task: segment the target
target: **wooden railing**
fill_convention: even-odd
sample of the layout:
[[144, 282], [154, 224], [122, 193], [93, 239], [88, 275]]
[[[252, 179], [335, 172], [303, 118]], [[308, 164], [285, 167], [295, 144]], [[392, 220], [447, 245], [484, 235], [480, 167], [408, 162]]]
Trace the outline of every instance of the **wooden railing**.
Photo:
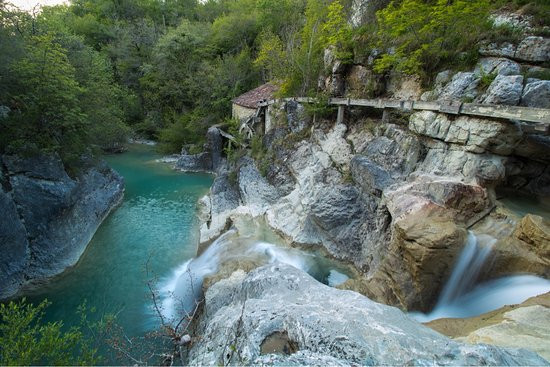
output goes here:
[[[550, 109], [546, 109], [516, 106], [464, 103], [455, 101], [435, 101], [431, 102], [383, 99], [362, 99], [340, 98], [329, 98], [328, 104], [339, 106], [338, 115], [339, 123], [343, 120], [345, 107], [349, 106], [358, 107], [368, 107], [380, 109], [396, 109], [407, 112], [427, 110], [437, 112], [456, 115], [466, 115], [518, 121], [521, 123], [522, 129], [525, 133], [549, 134], [550, 130]], [[294, 101], [301, 103], [312, 103], [316, 102], [316, 98], [302, 97], [280, 99], [265, 101], [258, 104], [260, 108], [266, 107], [273, 104], [281, 102]]]

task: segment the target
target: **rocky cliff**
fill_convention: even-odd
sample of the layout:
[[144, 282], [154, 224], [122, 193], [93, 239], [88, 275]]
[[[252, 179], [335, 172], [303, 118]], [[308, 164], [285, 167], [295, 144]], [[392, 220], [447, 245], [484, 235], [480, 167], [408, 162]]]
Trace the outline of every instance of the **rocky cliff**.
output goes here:
[[[201, 241], [205, 246], [229, 228], [236, 218], [244, 215], [266, 223], [295, 246], [323, 249], [327, 254], [354, 265], [360, 275], [338, 287], [357, 291], [373, 300], [405, 310], [428, 310], [433, 306], [462, 249], [469, 230], [498, 237], [493, 253], [494, 259], [482, 276], [493, 277], [520, 272], [550, 277], [549, 219], [535, 215], [519, 216], [503, 208], [496, 196], [502, 188], [546, 199], [550, 196], [550, 138], [543, 134], [535, 135], [519, 121], [478, 118], [425, 111], [413, 113], [402, 111], [381, 114], [372, 109], [348, 108], [341, 124], [334, 117], [309, 116], [305, 107], [294, 101], [270, 106], [267, 112], [261, 152], [255, 151], [230, 163], [217, 150], [218, 164], [207, 166], [218, 174], [209, 194], [200, 200]], [[236, 272], [228, 279], [214, 283], [206, 292], [206, 313], [202, 315], [197, 330], [203, 339], [190, 350], [192, 363], [375, 364], [431, 363], [484, 364], [524, 364], [492, 350], [462, 352], [465, 346], [446, 344], [454, 352], [426, 352], [439, 336], [426, 334], [420, 329], [374, 331], [376, 322], [363, 326], [365, 315], [352, 318], [353, 328], [335, 314], [355, 315], [361, 308], [377, 308], [357, 294], [312, 285], [294, 270], [271, 267], [248, 273]], [[550, 59], [550, 44], [546, 38], [527, 36], [512, 47], [512, 54], [505, 54], [501, 45], [487, 45], [481, 50], [482, 58], [471, 72], [444, 71], [438, 75], [433, 86], [426, 91], [416, 79], [397, 75], [375, 76], [367, 65], [341, 65], [327, 49], [324, 69], [332, 71], [323, 84], [332, 95], [348, 95], [374, 87], [374, 95], [413, 100], [449, 100], [548, 108], [550, 81], [525, 76], [549, 71], [543, 67]], [[413, 353], [401, 356], [393, 344], [408, 345], [409, 341], [393, 339], [392, 335], [419, 335], [419, 344], [404, 347]], [[285, 357], [263, 353], [278, 344]], [[191, 162], [204, 161], [203, 156], [184, 157], [179, 162]], [[365, 337], [379, 331], [383, 334], [375, 342]], [[381, 324], [390, 328], [396, 325], [386, 318]], [[263, 292], [265, 279], [269, 279], [269, 291]], [[215, 141], [216, 130], [212, 128], [209, 140]], [[377, 315], [382, 317], [386, 309], [382, 305]], [[371, 5], [358, 0], [357, 6]]]
[[0, 187], [0, 211], [3, 216], [0, 226], [0, 299], [15, 295], [23, 286], [60, 273], [77, 262], [97, 228], [108, 214], [122, 199], [124, 189], [123, 178], [104, 164], [88, 166], [75, 178], [71, 178], [66, 172], [60, 159], [55, 155], [24, 158], [16, 156], [1, 156]]

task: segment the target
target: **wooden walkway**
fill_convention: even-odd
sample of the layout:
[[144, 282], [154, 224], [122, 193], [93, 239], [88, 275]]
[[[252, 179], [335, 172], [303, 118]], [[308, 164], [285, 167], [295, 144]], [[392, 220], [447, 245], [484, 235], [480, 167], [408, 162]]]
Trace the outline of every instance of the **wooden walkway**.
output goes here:
[[[437, 101], [431, 102], [382, 99], [361, 99], [339, 98], [329, 98], [329, 104], [338, 106], [338, 122], [343, 121], [345, 107], [368, 107], [387, 110], [388, 109], [397, 109], [405, 112], [422, 111], [430, 111], [456, 115], [466, 115], [480, 117], [511, 120], [520, 122], [523, 131], [527, 133], [533, 133], [547, 135], [550, 133], [550, 109], [514, 106], [465, 103], [454, 101]], [[293, 98], [278, 99], [261, 102], [258, 108], [262, 108], [276, 103], [286, 101], [295, 101], [301, 103], [314, 103], [317, 99], [305, 97], [297, 97]]]

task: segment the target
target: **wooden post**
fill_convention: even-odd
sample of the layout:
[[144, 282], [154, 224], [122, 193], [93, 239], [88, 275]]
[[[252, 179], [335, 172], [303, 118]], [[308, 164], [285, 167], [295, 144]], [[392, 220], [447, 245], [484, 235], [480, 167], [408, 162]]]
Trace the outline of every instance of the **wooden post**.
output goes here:
[[388, 108], [384, 108], [383, 111], [382, 118], [382, 122], [385, 123], [389, 123], [390, 121], [390, 112]]
[[337, 124], [339, 124], [343, 123], [344, 119], [344, 114], [345, 106], [341, 105], [339, 105], [338, 108], [337, 120]]

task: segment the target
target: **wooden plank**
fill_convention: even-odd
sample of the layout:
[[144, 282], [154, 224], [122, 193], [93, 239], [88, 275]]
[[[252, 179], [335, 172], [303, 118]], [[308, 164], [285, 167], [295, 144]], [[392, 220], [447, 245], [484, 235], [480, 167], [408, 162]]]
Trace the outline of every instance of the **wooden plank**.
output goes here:
[[[425, 110], [458, 115], [463, 114], [473, 116], [516, 120], [538, 124], [531, 128], [536, 131], [548, 131], [550, 124], [550, 109], [544, 109], [527, 107], [496, 105], [488, 105], [468, 103], [463, 103], [456, 101], [435, 101], [431, 102], [421, 101], [410, 101], [379, 99], [359, 99], [337, 98], [330, 98], [328, 103], [338, 106], [347, 106], [372, 107], [381, 109], [392, 108], [408, 111], [415, 110]], [[268, 106], [281, 101], [295, 101], [301, 103], [314, 103], [316, 100], [310, 97], [298, 97], [294, 98], [287, 98], [280, 100], [271, 100], [262, 102], [258, 105], [262, 107]]]
[[422, 110], [439, 111], [440, 107], [440, 104], [436, 102], [416, 101], [414, 101], [413, 105], [413, 109], [416, 110]]
[[550, 124], [550, 110], [537, 108], [513, 106], [495, 105], [469, 104], [464, 104], [461, 113], [469, 115], [490, 117], [532, 122], [546, 124]]

